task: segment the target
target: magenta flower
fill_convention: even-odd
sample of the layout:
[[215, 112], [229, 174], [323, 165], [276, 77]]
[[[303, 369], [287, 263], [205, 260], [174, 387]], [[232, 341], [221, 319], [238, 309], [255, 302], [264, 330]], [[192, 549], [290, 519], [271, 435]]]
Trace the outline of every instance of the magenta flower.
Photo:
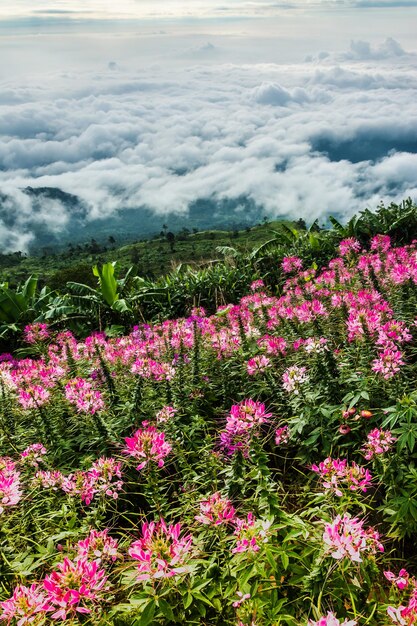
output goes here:
[[290, 439], [290, 434], [289, 429], [287, 425], [286, 425], [275, 430], [275, 444], [278, 445], [282, 445], [288, 443]]
[[232, 455], [239, 450], [246, 456], [248, 455], [251, 437], [259, 435], [261, 425], [269, 420], [272, 414], [266, 412], [264, 404], [247, 398], [237, 405], [231, 407], [230, 413], [227, 417], [225, 430], [220, 433], [220, 441], [222, 447], [228, 455]]
[[108, 561], [115, 561], [118, 557], [118, 542], [113, 538], [108, 535], [110, 529], [106, 529], [102, 531], [91, 530], [86, 539], [82, 540], [77, 543], [77, 558], [92, 560], [97, 560], [101, 562]]
[[382, 545], [379, 541], [379, 533], [372, 528], [363, 529], [363, 521], [357, 518], [353, 518], [348, 514], [344, 514], [343, 517], [339, 515], [334, 519], [332, 523], [326, 524], [323, 536], [323, 540], [332, 557], [339, 560], [346, 557], [353, 562], [362, 562], [361, 555], [366, 552], [376, 553], [378, 551], [385, 551]]
[[137, 580], [146, 580], [172, 577], [189, 571], [187, 564], [191, 556], [192, 546], [192, 538], [190, 534], [181, 537], [181, 524], [167, 526], [161, 518], [160, 522], [142, 523], [142, 537], [131, 544], [128, 552], [131, 558], [137, 561], [138, 573]]
[[50, 392], [42, 386], [38, 385], [32, 385], [28, 387], [28, 390], [23, 389], [19, 389], [19, 395], [18, 400], [21, 405], [24, 409], [31, 409], [40, 407], [47, 403], [50, 397]]
[[94, 414], [104, 409], [105, 405], [100, 391], [94, 389], [91, 383], [82, 378], [76, 378], [69, 381], [69, 382], [65, 387], [65, 394], [68, 401], [76, 407], [78, 412]]
[[332, 612], [328, 612], [327, 616], [320, 617], [318, 621], [309, 620], [308, 625], [306, 626], [357, 626], [357, 621], [353, 620], [349, 621], [346, 619], [342, 622], [338, 619], [336, 617]]
[[21, 454], [21, 462], [32, 466], [37, 468], [40, 462], [42, 462], [43, 458], [47, 453], [47, 451], [43, 444], [39, 443], [35, 443], [27, 447]]
[[264, 282], [262, 279], [258, 279], [258, 280], [253, 281], [250, 286], [251, 291], [255, 292], [264, 287]]
[[42, 342], [47, 340], [50, 336], [47, 324], [41, 323], [34, 323], [30, 325], [27, 325], [24, 329], [24, 340], [28, 343], [33, 344]]
[[314, 465], [310, 468], [319, 475], [321, 479], [323, 488], [334, 491], [335, 495], [341, 497], [343, 494], [341, 487], [346, 487], [353, 492], [359, 490], [366, 492], [368, 488], [372, 483], [372, 476], [368, 470], [358, 465], [354, 462], [349, 466], [347, 460], [333, 459], [330, 456], [318, 465]]
[[361, 247], [359, 241], [353, 237], [351, 237], [341, 241], [339, 245], [339, 251], [341, 256], [347, 256], [351, 253], [356, 253], [360, 251]]
[[[37, 617], [49, 610], [50, 606], [48, 602], [44, 591], [40, 589], [37, 584], [33, 584], [29, 587], [19, 585], [15, 588], [12, 597], [5, 601], [0, 602], [0, 606], [3, 611], [0, 615], [0, 621], [7, 621], [7, 624], [11, 624], [15, 619], [17, 626], [21, 626], [35, 622]], [[44, 623], [42, 618], [40, 623]]]
[[390, 431], [386, 431], [376, 428], [367, 434], [367, 441], [364, 445], [361, 450], [364, 454], [365, 459], [370, 460], [376, 455], [381, 455], [390, 450], [397, 439], [392, 435]]
[[248, 360], [247, 365], [247, 373], [251, 376], [261, 374], [269, 367], [272, 365], [269, 358], [263, 355], [258, 355]]
[[378, 234], [372, 238], [371, 241], [370, 249], [373, 251], [385, 253], [390, 249], [391, 243], [391, 239], [388, 235]]
[[284, 257], [281, 264], [281, 267], [284, 273], [290, 273], [296, 271], [301, 270], [302, 266], [302, 260], [299, 258], [294, 256], [292, 257]]
[[392, 584], [396, 585], [398, 589], [403, 590], [408, 586], [410, 577], [409, 573], [404, 568], [399, 571], [398, 577], [390, 571], [385, 571], [383, 572], [386, 579], [392, 583]]
[[236, 512], [230, 501], [226, 498], [222, 498], [220, 492], [216, 492], [206, 500], [200, 501], [200, 514], [194, 518], [201, 523], [207, 525], [219, 525], [233, 522]]
[[151, 462], [156, 463], [159, 467], [163, 467], [165, 457], [171, 452], [172, 448], [171, 444], [165, 441], [165, 433], [159, 431], [153, 426], [149, 426], [144, 422], [145, 428], [138, 429], [131, 438], [125, 438], [126, 446], [123, 452], [142, 462], [135, 468], [139, 471]]
[[62, 562], [57, 564], [57, 570], [46, 576], [43, 584], [47, 595], [47, 599], [51, 606], [50, 610], [54, 611], [52, 618], [66, 620], [68, 614], [73, 618], [77, 613], [86, 614], [91, 613], [91, 609], [87, 605], [98, 602], [103, 599], [108, 586], [105, 570], [101, 569], [98, 560], [90, 562], [83, 557], [73, 561], [65, 557]]
[[236, 547], [232, 549], [232, 553], [240, 553], [250, 551], [257, 552], [260, 548], [260, 544], [268, 541], [268, 532], [271, 525], [271, 522], [263, 520], [257, 520], [251, 512], [248, 514], [246, 519], [235, 518], [233, 522], [235, 525], [235, 529], [234, 534], [237, 538], [236, 543]]

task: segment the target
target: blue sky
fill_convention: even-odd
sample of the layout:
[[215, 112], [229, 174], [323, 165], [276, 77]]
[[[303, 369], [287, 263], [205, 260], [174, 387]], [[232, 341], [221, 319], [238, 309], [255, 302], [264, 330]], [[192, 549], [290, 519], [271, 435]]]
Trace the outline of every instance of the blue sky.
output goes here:
[[417, 195], [417, 120], [414, 112], [417, 93], [417, 45], [414, 26], [417, 19], [416, 3], [375, 0], [300, 2], [176, 0], [60, 1], [2, 0], [0, 8], [0, 190], [8, 199], [0, 207], [0, 246], [23, 249], [30, 244], [34, 225], [58, 234], [68, 228], [71, 216], [57, 200], [35, 210], [23, 188], [49, 186], [77, 193], [87, 208], [87, 220], [103, 219], [126, 207], [149, 207], [161, 218], [171, 212], [186, 214], [191, 203], [200, 198], [212, 198], [214, 202], [246, 196], [259, 203], [270, 217], [289, 214], [309, 220], [335, 213], [347, 216], [365, 207]]

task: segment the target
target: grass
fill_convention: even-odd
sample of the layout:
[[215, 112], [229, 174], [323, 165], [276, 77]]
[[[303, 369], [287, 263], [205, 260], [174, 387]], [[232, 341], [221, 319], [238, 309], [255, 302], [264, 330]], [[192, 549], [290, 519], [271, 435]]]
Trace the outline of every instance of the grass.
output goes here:
[[0, 282], [7, 281], [12, 287], [23, 281], [30, 275], [37, 275], [42, 283], [46, 283], [53, 288], [61, 288], [70, 280], [95, 285], [96, 281], [91, 272], [91, 265], [98, 263], [105, 263], [109, 261], [117, 261], [119, 274], [123, 274], [132, 265], [136, 265], [141, 276], [153, 278], [167, 273], [180, 264], [200, 265], [222, 257], [215, 248], [225, 246], [231, 246], [242, 252], [247, 252], [273, 237], [272, 230], [282, 222], [274, 221], [241, 230], [230, 231], [224, 230], [207, 230], [194, 233], [181, 232], [176, 235], [172, 246], [165, 236], [160, 236], [119, 246], [115, 243], [105, 246], [86, 244], [84, 246], [70, 247], [55, 253], [24, 256], [26, 255], [0, 255]]

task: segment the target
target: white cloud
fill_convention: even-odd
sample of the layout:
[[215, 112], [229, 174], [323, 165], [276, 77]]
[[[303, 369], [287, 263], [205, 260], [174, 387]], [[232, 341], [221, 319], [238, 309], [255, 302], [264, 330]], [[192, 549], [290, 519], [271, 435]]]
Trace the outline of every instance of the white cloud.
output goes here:
[[[260, 204], [270, 216], [289, 215], [310, 220], [333, 213], [347, 216], [366, 205], [373, 206], [380, 200], [399, 200], [408, 195], [417, 196], [416, 183], [417, 121], [415, 117], [415, 94], [417, 87], [416, 57], [411, 54], [397, 55], [395, 45], [354, 46], [356, 59], [330, 55], [317, 63], [286, 64], [203, 64], [176, 66], [164, 64], [132, 72], [116, 60], [102, 71], [52, 74], [42, 80], [8, 82], [0, 96], [0, 192], [9, 197], [0, 214], [0, 245], [12, 249], [29, 245], [34, 227], [55, 233], [66, 230], [72, 211], [57, 198], [49, 198], [35, 205], [22, 190], [27, 187], [55, 187], [80, 198], [88, 220], [104, 218], [124, 208], [148, 207], [161, 217], [168, 212], [187, 214], [189, 205], [200, 198], [212, 198], [216, 201], [246, 197]], [[208, 47], [204, 37], [194, 49], [210, 56], [218, 52], [218, 46]]]

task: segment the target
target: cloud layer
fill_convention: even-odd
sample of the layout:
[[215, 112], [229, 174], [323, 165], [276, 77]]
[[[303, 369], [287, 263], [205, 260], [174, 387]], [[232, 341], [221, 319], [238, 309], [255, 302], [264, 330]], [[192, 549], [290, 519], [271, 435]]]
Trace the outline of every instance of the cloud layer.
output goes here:
[[[194, 50], [196, 65], [159, 66], [134, 72], [125, 70], [115, 61], [106, 61], [103, 72], [62, 73], [31, 84], [7, 83], [0, 92], [0, 195], [0, 244], [3, 250], [28, 247], [35, 226], [57, 233], [64, 231], [69, 222], [71, 209], [58, 198], [49, 198], [36, 207], [24, 188], [52, 187], [80, 197], [87, 220], [102, 219], [125, 208], [149, 207], [156, 215], [187, 214], [190, 204], [201, 198], [211, 198], [216, 202], [245, 197], [257, 203], [271, 217], [285, 216], [302, 217], [308, 221], [331, 214], [347, 216], [363, 207], [408, 196], [417, 197], [417, 123], [415, 108], [417, 84], [417, 58], [392, 39], [373, 46], [363, 41], [353, 42], [346, 53], [318, 55], [301, 64], [220, 64], [218, 46], [203, 39]], [[212, 62], [201, 65], [201, 57], [212, 56]]]

